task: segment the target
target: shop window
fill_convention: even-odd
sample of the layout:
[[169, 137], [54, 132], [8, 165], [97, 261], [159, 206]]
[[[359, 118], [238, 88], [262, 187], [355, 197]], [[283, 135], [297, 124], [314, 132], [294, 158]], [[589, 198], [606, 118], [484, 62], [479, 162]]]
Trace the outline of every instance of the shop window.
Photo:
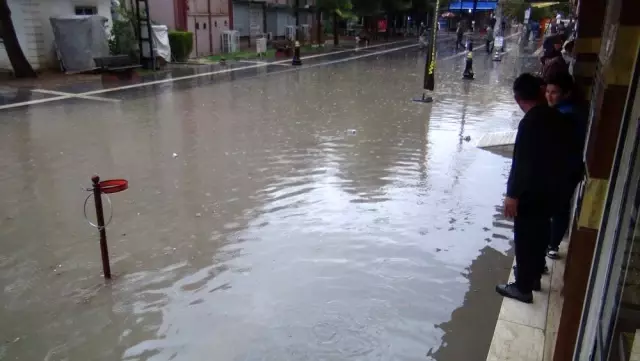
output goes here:
[[[596, 351], [594, 355], [594, 360], [637, 360], [640, 355], [640, 215], [639, 211], [640, 201], [640, 132], [640, 125], [636, 117], [632, 115], [631, 122], [626, 129], [626, 137], [623, 154], [618, 171], [626, 178], [621, 193], [621, 212], [609, 216], [617, 223], [612, 241], [614, 253], [609, 262], [609, 275], [604, 288], [604, 297], [600, 313], [596, 336]], [[634, 109], [639, 106], [635, 104]]]
[[[629, 229], [628, 244], [619, 244], [624, 249], [623, 256], [620, 281], [611, 288], [618, 288], [617, 294], [607, 306], [612, 306], [614, 321], [611, 325], [601, 325], [602, 331], [598, 333], [597, 338], [603, 338], [596, 343], [602, 345], [604, 350], [609, 349], [608, 356], [604, 353], [595, 356], [603, 360], [636, 360], [640, 354], [640, 233], [639, 220], [636, 216], [634, 220], [629, 219]], [[613, 327], [609, 332], [611, 336], [609, 339], [603, 337], [603, 332], [607, 332], [606, 326]], [[636, 197], [633, 211], [637, 212], [638, 202], [638, 197]], [[615, 303], [618, 303], [617, 314]]]
[[75, 14], [78, 15], [94, 15], [98, 14], [97, 7], [93, 6], [75, 6]]

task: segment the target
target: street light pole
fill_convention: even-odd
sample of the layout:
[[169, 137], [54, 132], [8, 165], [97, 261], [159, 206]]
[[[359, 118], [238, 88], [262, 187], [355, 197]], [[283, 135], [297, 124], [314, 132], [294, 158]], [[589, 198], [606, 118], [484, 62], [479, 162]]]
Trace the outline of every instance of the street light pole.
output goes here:
[[503, 1], [499, 0], [497, 0], [495, 14], [496, 21], [494, 27], [494, 37], [499, 36], [505, 36], [502, 32], [502, 9]]
[[476, 13], [478, 2], [478, 0], [474, 0], [473, 5], [471, 19], [473, 28], [472, 29], [474, 33], [476, 31], [475, 26]]
[[300, 38], [299, 33], [300, 29], [299, 16], [299, 0], [295, 0], [294, 5], [295, 7], [294, 12], [296, 23], [295, 39], [294, 46], [294, 55], [292, 61], [292, 65], [297, 66], [302, 65], [300, 50]]
[[299, 18], [299, 0], [295, 0], [294, 5], [294, 13], [296, 24], [295, 40], [297, 41], [301, 40], [299, 38], [300, 25]]

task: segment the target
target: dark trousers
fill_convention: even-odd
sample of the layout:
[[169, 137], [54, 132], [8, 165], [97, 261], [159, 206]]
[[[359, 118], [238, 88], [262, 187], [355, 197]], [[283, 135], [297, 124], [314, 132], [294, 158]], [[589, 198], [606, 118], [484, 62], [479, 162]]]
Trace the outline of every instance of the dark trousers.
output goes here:
[[486, 40], [486, 49], [487, 53], [491, 53], [491, 52], [493, 49], [493, 44], [491, 40]]
[[564, 237], [568, 229], [570, 221], [572, 203], [570, 199], [560, 207], [559, 207], [552, 217], [552, 222], [551, 235], [549, 245], [549, 247], [554, 249], [558, 248]]
[[457, 34], [456, 45], [456, 50], [460, 47], [464, 48], [465, 46], [462, 41], [463, 39], [463, 35], [461, 34]]
[[521, 214], [514, 219], [514, 232], [515, 254], [517, 267], [516, 278], [516, 285], [521, 292], [527, 293], [531, 292], [534, 282], [540, 279], [544, 271], [546, 250], [549, 243], [551, 228], [551, 218], [544, 212], [519, 212]]

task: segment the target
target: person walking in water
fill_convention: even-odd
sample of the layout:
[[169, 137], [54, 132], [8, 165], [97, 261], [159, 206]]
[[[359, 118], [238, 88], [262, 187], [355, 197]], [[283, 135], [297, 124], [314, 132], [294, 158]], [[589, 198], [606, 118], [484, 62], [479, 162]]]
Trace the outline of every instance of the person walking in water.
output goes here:
[[463, 22], [459, 21], [457, 26], [456, 33], [456, 50], [458, 50], [460, 46], [464, 49], [465, 47], [463, 43], [464, 27]]
[[559, 111], [548, 106], [542, 96], [540, 79], [532, 74], [524, 73], [516, 79], [513, 86], [514, 98], [521, 109], [525, 114], [518, 127], [510, 173], [508, 178], [504, 209], [505, 217], [514, 219], [514, 239], [516, 263], [515, 282], [496, 286], [496, 290], [500, 295], [528, 303], [533, 303], [533, 292], [541, 289], [541, 277], [544, 271], [544, 260], [551, 233], [551, 218], [556, 212], [558, 199], [564, 194], [570, 182], [571, 146], [566, 140], [570, 137], [570, 123]]
[[559, 258], [559, 246], [569, 228], [571, 213], [572, 199], [576, 188], [583, 179], [585, 172], [584, 158], [583, 154], [586, 139], [588, 119], [587, 108], [581, 102], [575, 94], [573, 77], [568, 73], [559, 73], [550, 78], [547, 82], [545, 96], [549, 105], [567, 117], [572, 129], [571, 138], [564, 140], [573, 144], [573, 168], [575, 172], [572, 177], [569, 186], [561, 197], [562, 202], [552, 217], [551, 237], [546, 256], [553, 259]]
[[491, 26], [487, 26], [486, 28], [485, 41], [486, 49], [487, 53], [491, 53], [493, 49], [494, 35], [493, 29]]

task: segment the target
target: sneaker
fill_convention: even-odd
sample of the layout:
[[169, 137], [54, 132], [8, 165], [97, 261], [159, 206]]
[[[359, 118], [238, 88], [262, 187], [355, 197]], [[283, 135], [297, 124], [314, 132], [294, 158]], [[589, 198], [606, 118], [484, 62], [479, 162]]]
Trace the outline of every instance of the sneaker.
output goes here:
[[510, 283], [506, 284], [496, 285], [496, 292], [502, 296], [514, 299], [524, 303], [533, 303], [533, 295], [531, 292], [527, 293], [523, 293], [517, 288], [515, 283]]
[[[549, 273], [549, 269], [548, 266], [545, 265], [543, 272], [543, 274], [547, 274]], [[517, 271], [517, 265], [514, 265], [513, 268], [514, 272]]]
[[547, 251], [547, 257], [554, 260], [560, 258], [559, 253], [559, 248], [557, 247], [549, 247]]
[[[532, 290], [535, 291], [541, 291], [541, 280], [539, 279], [533, 282], [535, 283], [532, 286]], [[517, 273], [517, 269], [514, 265], [514, 275], [515, 277]]]

